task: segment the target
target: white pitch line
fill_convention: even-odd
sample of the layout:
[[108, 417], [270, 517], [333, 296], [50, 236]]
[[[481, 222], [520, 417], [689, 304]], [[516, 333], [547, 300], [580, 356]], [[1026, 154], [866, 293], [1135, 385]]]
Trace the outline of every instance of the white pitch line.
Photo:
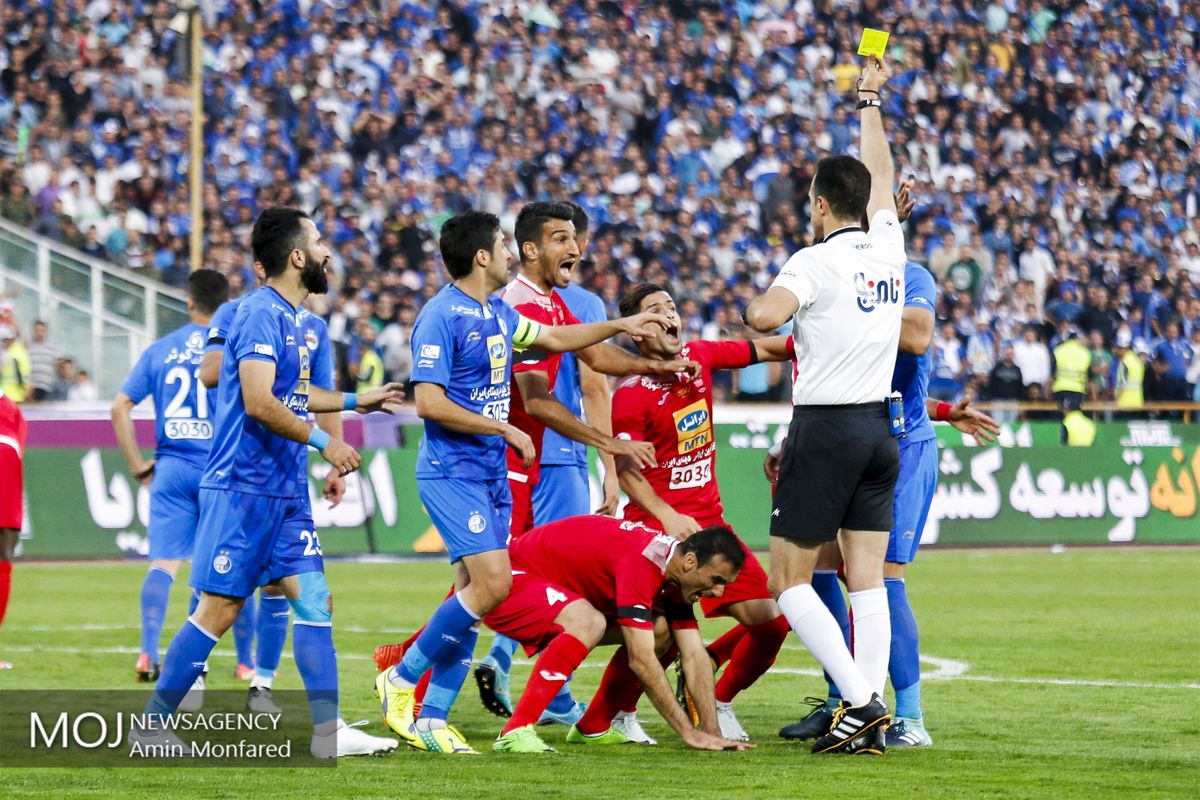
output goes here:
[[[968, 666], [965, 662], [922, 655], [920, 660], [935, 665], [935, 671], [922, 674], [922, 680], [963, 681], [1033, 685], [1050, 685], [1104, 688], [1121, 688], [1171, 690], [1200, 690], [1200, 683], [1168, 683], [1086, 679], [1045, 678], [1037, 677], [1011, 677], [964, 674]], [[55, 653], [85, 655], [107, 654], [118, 655], [138, 655], [141, 649], [134, 647], [92, 647], [88, 648], [4, 645], [0, 650], [15, 653]], [[773, 666], [766, 675], [819, 677], [823, 674], [820, 670], [808, 668], [794, 668]], [[348, 661], [373, 661], [373, 657], [351, 653], [340, 653], [337, 658]], [[600, 669], [607, 666], [606, 662], [594, 661], [581, 664], [579, 669]], [[213, 651], [213, 655], [219, 657], [236, 657], [236, 651], [222, 649]], [[513, 666], [532, 666], [533, 661], [515, 658]], [[286, 652], [281, 655], [285, 658], [293, 657]]]

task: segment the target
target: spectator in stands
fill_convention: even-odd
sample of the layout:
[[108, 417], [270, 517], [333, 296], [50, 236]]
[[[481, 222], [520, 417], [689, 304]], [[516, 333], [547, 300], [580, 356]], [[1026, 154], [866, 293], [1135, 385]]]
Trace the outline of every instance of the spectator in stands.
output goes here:
[[1037, 325], [1028, 324], [1023, 328], [1022, 339], [1013, 344], [1014, 354], [1014, 362], [1020, 370], [1025, 383], [1027, 396], [1032, 400], [1032, 389], [1035, 385], [1039, 387], [1038, 394], [1044, 398], [1045, 387], [1051, 377], [1051, 360], [1049, 350], [1039, 337]]
[[1087, 345], [1091, 355], [1091, 363], [1089, 373], [1089, 399], [1094, 400], [1108, 400], [1112, 398], [1112, 388], [1109, 382], [1115, 357], [1105, 346], [1103, 337], [1099, 331], [1093, 330], [1088, 335]]
[[[1025, 386], [1021, 371], [1014, 361], [1014, 348], [1012, 344], [1004, 344], [1000, 361], [994, 366], [988, 378], [985, 399], [995, 402], [1016, 403], [1025, 399]], [[1017, 413], [1015, 408], [997, 409], [991, 414], [999, 420], [1006, 422], [1014, 421]]]
[[44, 320], [36, 320], [32, 327], [32, 339], [27, 348], [29, 356], [32, 392], [31, 399], [41, 401], [53, 399], [55, 384], [55, 370], [57, 361], [61, 358], [61, 350], [47, 340], [48, 328]]
[[966, 371], [964, 360], [964, 350], [953, 323], [947, 322], [942, 326], [938, 336], [932, 341], [933, 361], [929, 389], [929, 395], [939, 400], [950, 402], [957, 400], [962, 390]]
[[1153, 350], [1156, 365], [1160, 363], [1165, 364], [1165, 368], [1160, 372], [1156, 371], [1158, 378], [1157, 395], [1163, 400], [1171, 402], [1186, 401], [1190, 399], [1191, 393], [1187, 379], [1188, 372], [1195, 354], [1191, 346], [1182, 338], [1180, 322], [1172, 320], [1166, 325], [1166, 336]]

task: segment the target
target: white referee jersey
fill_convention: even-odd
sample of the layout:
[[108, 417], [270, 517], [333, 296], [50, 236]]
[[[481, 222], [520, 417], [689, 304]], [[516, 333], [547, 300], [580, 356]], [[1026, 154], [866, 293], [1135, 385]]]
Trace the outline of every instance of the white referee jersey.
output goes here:
[[798, 370], [793, 387], [793, 405], [848, 405], [881, 402], [891, 393], [891, 381], [898, 347], [905, 296], [904, 275], [906, 256], [900, 223], [893, 210], [879, 210], [872, 219], [868, 233], [857, 227], [840, 229], [828, 235], [825, 241], [793, 254], [772, 284], [789, 290], [800, 304], [792, 321]]

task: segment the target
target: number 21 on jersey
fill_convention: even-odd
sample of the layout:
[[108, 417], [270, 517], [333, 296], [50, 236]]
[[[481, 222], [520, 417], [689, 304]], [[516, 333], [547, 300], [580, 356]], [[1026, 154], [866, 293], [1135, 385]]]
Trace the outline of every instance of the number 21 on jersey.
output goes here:
[[[163, 412], [165, 420], [164, 431], [166, 436], [171, 439], [211, 439], [213, 430], [212, 424], [208, 419], [207, 389], [199, 379], [199, 368], [191, 369], [181, 366], [177, 366], [168, 370], [163, 382], [168, 386], [176, 385], [175, 393]], [[194, 384], [195, 391], [195, 408], [188, 404], [188, 399]]]

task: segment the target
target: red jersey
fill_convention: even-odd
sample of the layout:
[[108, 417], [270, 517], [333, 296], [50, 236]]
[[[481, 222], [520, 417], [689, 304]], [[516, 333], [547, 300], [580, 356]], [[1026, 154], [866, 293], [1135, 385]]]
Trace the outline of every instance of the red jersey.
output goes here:
[[587, 515], [568, 518], [535, 528], [509, 544], [509, 553], [514, 572], [524, 571], [581, 596], [601, 613], [624, 626], [645, 629], [652, 628], [652, 609], [666, 607], [668, 617], [678, 619], [683, 616], [694, 619], [690, 604], [684, 603], [674, 586], [660, 596], [665, 584], [664, 573], [679, 541], [635, 522], [600, 516]]
[[[692, 360], [701, 365], [701, 374], [695, 379], [638, 375], [628, 376], [619, 383], [612, 399], [612, 424], [614, 437], [654, 443], [658, 465], [641, 471], [657, 494], [679, 513], [691, 516], [703, 526], [723, 523], [723, 512], [715, 471], [715, 443], [713, 423], [712, 371], [742, 368], [752, 364], [753, 346], [750, 341], [695, 341], [684, 345], [678, 358]], [[624, 509], [625, 518], [658, 525], [656, 518], [631, 500]]]
[[[531, 478], [528, 482], [535, 482], [538, 472], [545, 426], [526, 413], [516, 379], [517, 373], [525, 371], [542, 371], [548, 374], [549, 390], [553, 392], [561, 361], [561, 354], [547, 354], [534, 350], [532, 354], [516, 354], [512, 370], [511, 399], [509, 422], [531, 437], [537, 454], [529, 468], [524, 467], [520, 459], [512, 448], [508, 449], [507, 461], [510, 478], [513, 473]], [[548, 295], [520, 274], [503, 290], [502, 299], [528, 319], [547, 325], [559, 326], [579, 323], [559, 294], [552, 289]]]
[[0, 391], [0, 446], [11, 447], [18, 459], [23, 458], [27, 434], [27, 424], [17, 404]]

